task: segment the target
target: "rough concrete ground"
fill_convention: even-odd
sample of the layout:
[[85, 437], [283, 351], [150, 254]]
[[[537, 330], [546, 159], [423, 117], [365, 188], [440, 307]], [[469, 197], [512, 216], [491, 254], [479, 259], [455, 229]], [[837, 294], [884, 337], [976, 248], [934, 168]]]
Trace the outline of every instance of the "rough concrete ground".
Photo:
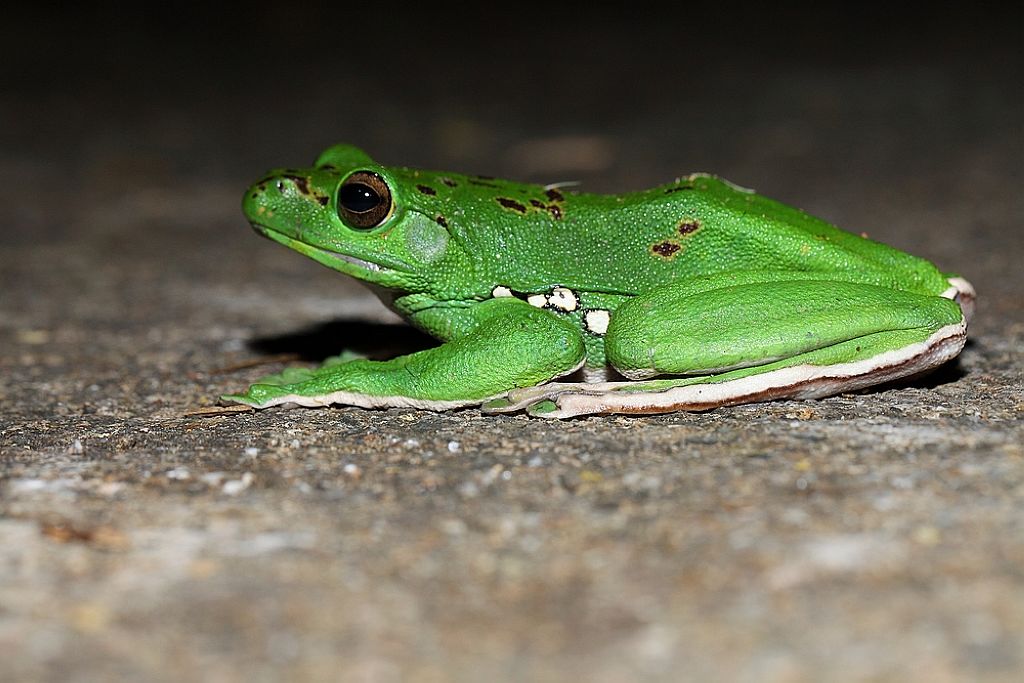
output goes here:
[[[527, 41], [477, 23], [470, 32], [417, 20], [391, 27], [386, 50], [374, 36], [333, 35], [331, 21], [289, 18], [257, 2], [244, 19], [90, 15], [28, 15], [4, 47], [24, 59], [0, 95], [0, 584], [0, 680], [594, 680], [882, 681], [1017, 680], [1024, 666], [1024, 442], [1022, 377], [1024, 218], [1020, 16], [882, 16], [792, 16], [790, 29], [717, 25], [710, 13], [697, 16], [711, 31], [681, 42], [676, 21], [553, 16]], [[382, 161], [541, 180], [580, 179], [595, 190], [636, 189], [693, 170], [709, 170], [960, 271], [981, 293], [971, 342], [958, 362], [912, 385], [812, 402], [782, 402], [695, 414], [581, 419], [560, 423], [459, 411], [276, 410], [205, 417], [189, 414], [280, 365], [244, 366], [250, 360], [314, 361], [348, 347], [391, 352], [425, 343], [395, 322], [358, 286], [250, 233], [237, 208], [242, 188], [269, 166], [308, 162], [320, 147], [343, 139], [360, 144]]]

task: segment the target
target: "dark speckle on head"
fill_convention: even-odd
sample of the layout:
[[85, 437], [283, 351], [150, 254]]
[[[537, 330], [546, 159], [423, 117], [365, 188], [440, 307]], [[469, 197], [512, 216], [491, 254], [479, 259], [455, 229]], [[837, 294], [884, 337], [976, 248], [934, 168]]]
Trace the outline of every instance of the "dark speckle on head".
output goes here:
[[555, 188], [551, 188], [546, 190], [545, 194], [548, 198], [550, 200], [554, 202], [559, 202], [564, 201], [564, 196]]
[[438, 215], [435, 220], [440, 226], [445, 227], [447, 228], [448, 226], [447, 220], [442, 216]]
[[308, 178], [295, 174], [284, 174], [282, 177], [292, 181], [298, 191], [302, 194], [309, 195], [310, 193]]
[[690, 190], [694, 189], [692, 185], [688, 184], [672, 187], [665, 189], [665, 194], [671, 194], [676, 192]]
[[318, 195], [317, 197], [317, 201], [319, 202], [321, 206], [327, 206], [329, 199], [326, 195]]
[[679, 234], [684, 236], [697, 232], [701, 227], [701, 222], [694, 218], [684, 218], [679, 223], [677, 227]]
[[513, 210], [525, 214], [526, 212], [526, 207], [519, 202], [513, 199], [505, 197], [497, 197], [495, 200], [505, 208]]
[[433, 196], [437, 194], [436, 189], [426, 185], [420, 184], [416, 186], [419, 191], [423, 194]]
[[479, 179], [488, 181], [492, 180], [496, 180], [494, 176], [482, 175], [476, 175], [475, 177]]
[[496, 188], [499, 186], [494, 183], [481, 180], [470, 179], [468, 182], [473, 185], [478, 186], [492, 188]]
[[672, 259], [681, 248], [680, 244], [670, 241], [665, 241], [651, 245], [651, 252], [665, 259]]
[[319, 170], [328, 171], [332, 171], [337, 170], [335, 166], [331, 164], [324, 164], [319, 167]]

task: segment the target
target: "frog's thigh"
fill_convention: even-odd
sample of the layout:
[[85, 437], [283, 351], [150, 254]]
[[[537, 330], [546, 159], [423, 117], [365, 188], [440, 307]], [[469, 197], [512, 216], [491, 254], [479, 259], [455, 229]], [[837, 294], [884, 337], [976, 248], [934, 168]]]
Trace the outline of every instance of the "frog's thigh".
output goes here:
[[385, 361], [355, 360], [306, 372], [302, 381], [288, 384], [255, 384], [246, 394], [224, 398], [261, 408], [288, 403], [309, 406], [340, 404], [368, 407], [408, 406], [439, 410], [480, 403], [518, 387], [531, 386], [574, 371], [583, 363], [585, 349], [581, 332], [567, 320], [514, 299], [505, 299], [481, 304], [479, 324], [466, 335], [449, 341], [438, 347]]
[[[611, 318], [605, 343], [608, 360], [619, 372], [634, 380], [665, 374], [714, 374], [741, 368], [764, 365], [873, 334], [891, 331], [909, 332], [912, 340], [921, 342], [938, 329], [963, 321], [959, 307], [948, 299], [856, 283], [819, 281], [793, 281], [746, 284], [695, 292], [691, 284], [669, 285], [624, 303]], [[834, 355], [830, 362], [844, 362], [858, 354], [856, 347]], [[907, 338], [902, 334], [893, 340], [893, 351]]]

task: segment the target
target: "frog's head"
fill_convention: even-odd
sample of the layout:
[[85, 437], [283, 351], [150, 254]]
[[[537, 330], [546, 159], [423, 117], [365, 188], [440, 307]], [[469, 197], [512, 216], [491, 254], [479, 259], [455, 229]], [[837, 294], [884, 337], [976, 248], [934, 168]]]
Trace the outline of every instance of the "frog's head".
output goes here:
[[410, 192], [401, 170], [388, 169], [377, 164], [358, 148], [338, 144], [322, 153], [313, 168], [273, 170], [248, 189], [243, 199], [243, 210], [257, 232], [300, 252], [329, 267], [375, 285], [405, 292], [421, 292], [430, 290], [440, 267], [443, 271], [442, 261], [460, 261], [459, 253], [444, 221], [419, 208], [415, 191]]

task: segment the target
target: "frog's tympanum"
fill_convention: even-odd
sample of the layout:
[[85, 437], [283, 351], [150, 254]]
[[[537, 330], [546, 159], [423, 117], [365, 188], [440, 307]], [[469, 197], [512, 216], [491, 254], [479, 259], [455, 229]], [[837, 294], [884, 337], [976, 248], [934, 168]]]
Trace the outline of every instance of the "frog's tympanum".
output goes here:
[[824, 221], [708, 174], [694, 174], [650, 190], [618, 195], [599, 195], [491, 178], [381, 166], [355, 147], [340, 145], [326, 150], [311, 168], [274, 170], [246, 191], [243, 208], [255, 231], [370, 286], [393, 311], [442, 342], [438, 347], [383, 361], [336, 359], [317, 369], [292, 369], [256, 382], [246, 393], [224, 398], [259, 408], [282, 404], [309, 406], [342, 404], [366, 407], [411, 406], [435, 411], [477, 405], [487, 412], [519, 412], [557, 418], [596, 413], [648, 413], [707, 409], [755, 401], [825, 397], [923, 373], [956, 357], [964, 345], [975, 292], [966, 280], [894, 248], [842, 231]]

